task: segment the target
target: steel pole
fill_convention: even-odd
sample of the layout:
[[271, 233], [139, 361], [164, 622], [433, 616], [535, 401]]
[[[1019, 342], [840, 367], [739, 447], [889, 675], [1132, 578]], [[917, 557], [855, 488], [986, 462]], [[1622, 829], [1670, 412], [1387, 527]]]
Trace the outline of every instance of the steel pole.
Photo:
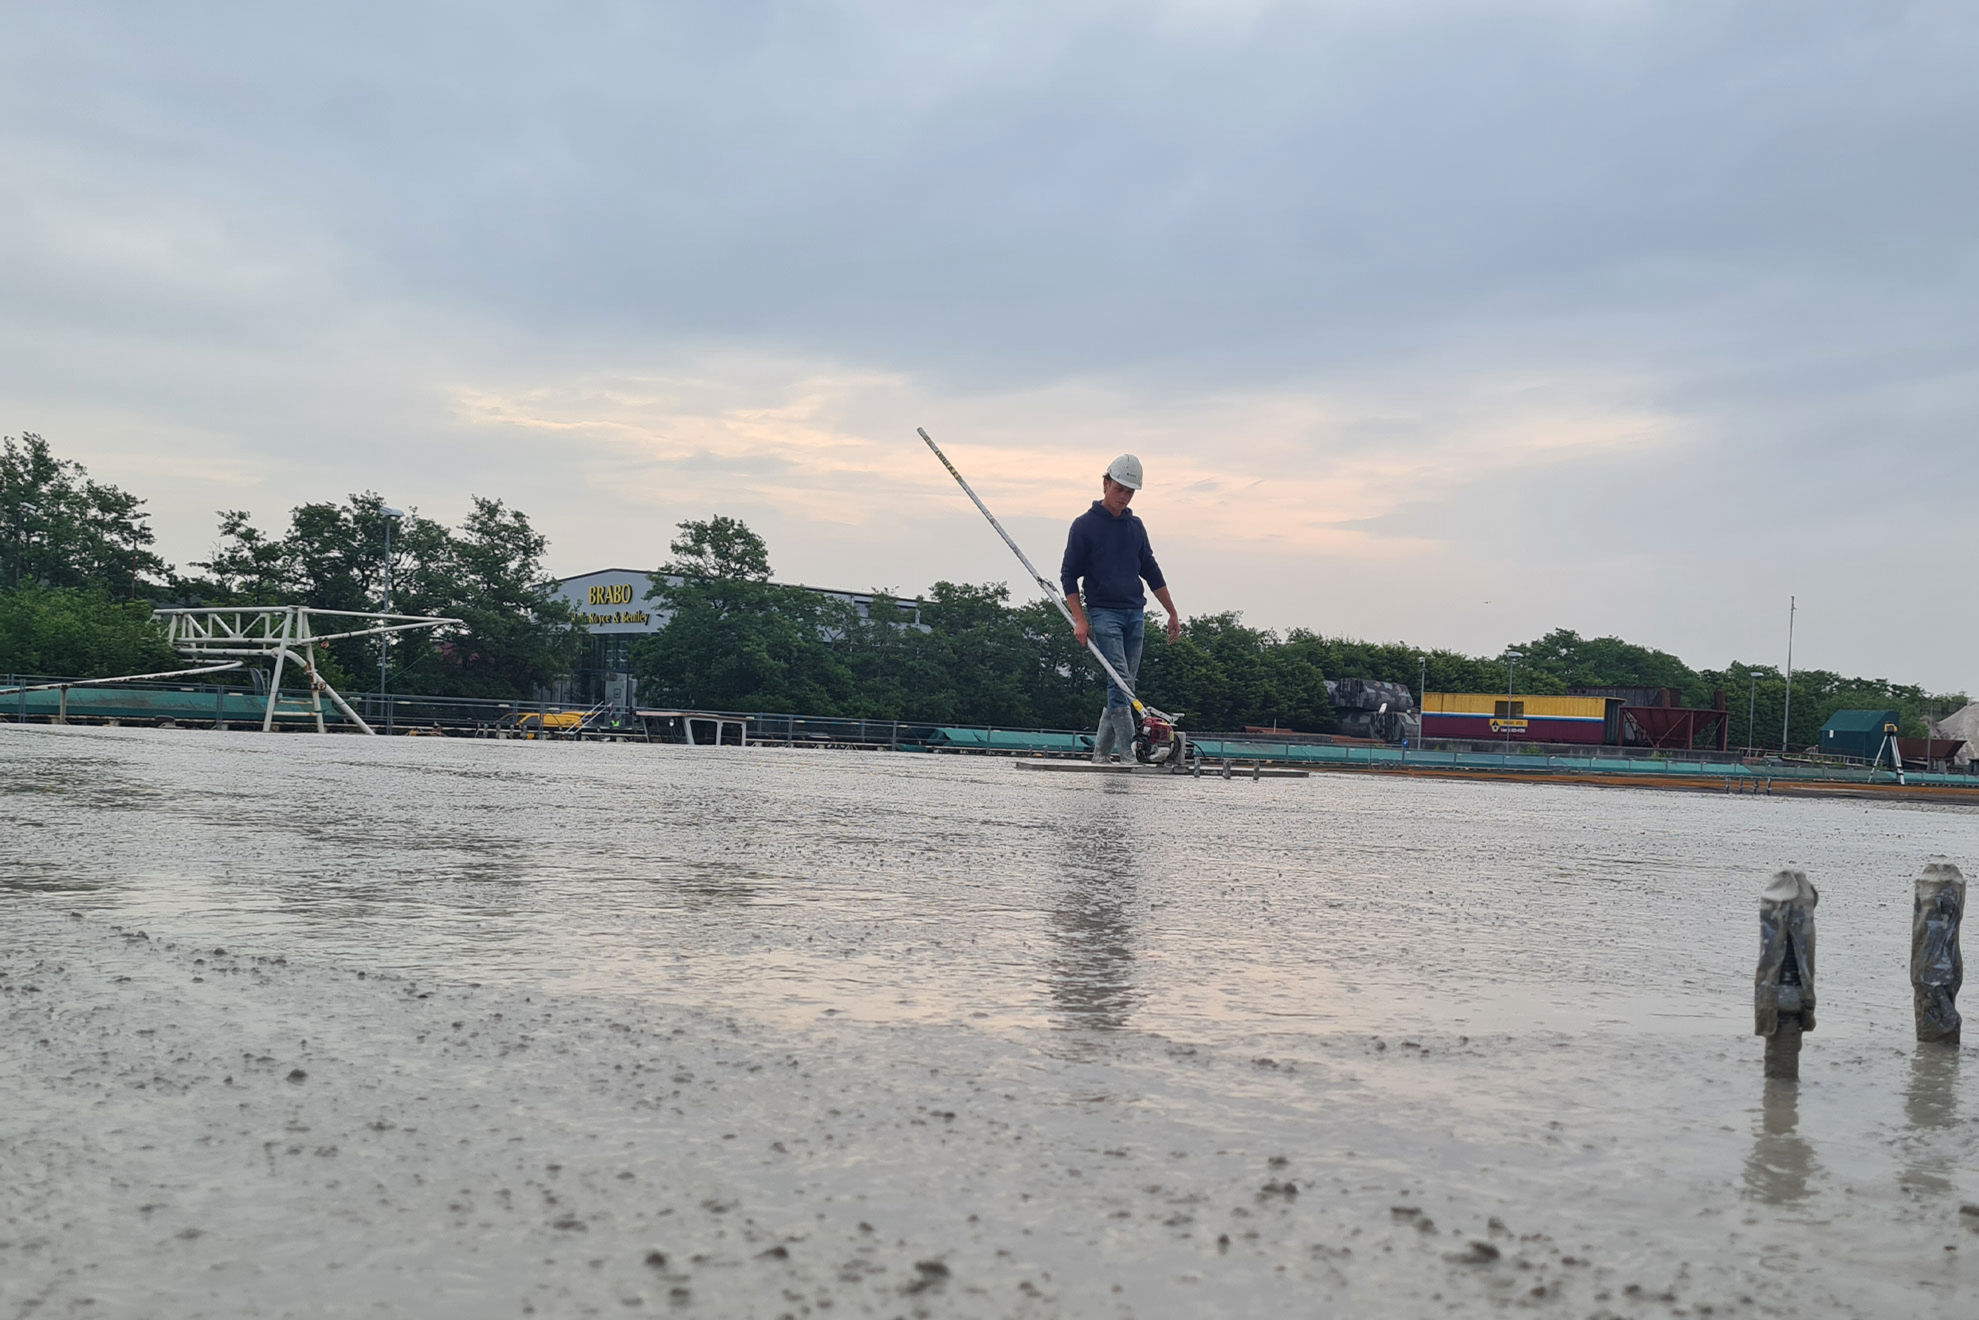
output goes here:
[[1786, 685], [1784, 697], [1781, 751], [1783, 755], [1788, 752], [1791, 699], [1792, 656], [1794, 625], [1794, 619], [1797, 608], [1797, 597], [1790, 595], [1789, 631], [1785, 673]]
[[1505, 722], [1505, 754], [1509, 756], [1510, 733], [1511, 723], [1514, 718], [1515, 684], [1514, 675], [1516, 658], [1519, 658], [1518, 653], [1508, 651], [1506, 656], [1508, 668], [1508, 697]]
[[[1421, 749], [1425, 737], [1426, 715], [1427, 659], [1426, 654], [1419, 657], [1419, 684], [1416, 696], [1416, 707], [1418, 714], [1418, 731], [1416, 737], [1416, 748]], [[1406, 747], [1403, 756], [1406, 758]]]
[[[384, 523], [383, 594], [382, 612], [388, 618], [391, 611], [391, 575], [390, 536], [393, 519], [386, 515]], [[388, 732], [390, 728], [389, 705], [387, 695], [387, 665], [389, 634], [380, 633], [380, 679], [379, 688], [381, 704], [386, 706]]]

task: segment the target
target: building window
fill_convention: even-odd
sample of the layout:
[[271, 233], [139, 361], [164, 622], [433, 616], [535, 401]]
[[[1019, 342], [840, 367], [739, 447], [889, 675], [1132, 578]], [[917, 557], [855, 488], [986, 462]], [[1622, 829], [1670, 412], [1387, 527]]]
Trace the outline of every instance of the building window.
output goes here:
[[1494, 718], [1503, 719], [1524, 719], [1524, 701], [1512, 700], [1498, 700], [1495, 704]]

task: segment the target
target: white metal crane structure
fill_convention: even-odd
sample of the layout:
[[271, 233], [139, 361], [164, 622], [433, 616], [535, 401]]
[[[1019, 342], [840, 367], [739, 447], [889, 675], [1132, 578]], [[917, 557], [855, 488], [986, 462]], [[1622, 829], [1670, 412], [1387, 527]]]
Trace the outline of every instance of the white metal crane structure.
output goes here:
[[[364, 734], [376, 733], [324, 678], [315, 664], [315, 646], [332, 641], [388, 634], [463, 622], [453, 618], [329, 610], [297, 606], [246, 606], [157, 609], [153, 616], [166, 625], [168, 642], [181, 654], [198, 660], [216, 657], [267, 658], [274, 662], [262, 730], [272, 731], [283, 668], [293, 659], [307, 677], [317, 733], [326, 731], [321, 700], [325, 696]], [[318, 632], [314, 620], [326, 620], [335, 631]], [[346, 620], [367, 620], [367, 626], [351, 626]]]

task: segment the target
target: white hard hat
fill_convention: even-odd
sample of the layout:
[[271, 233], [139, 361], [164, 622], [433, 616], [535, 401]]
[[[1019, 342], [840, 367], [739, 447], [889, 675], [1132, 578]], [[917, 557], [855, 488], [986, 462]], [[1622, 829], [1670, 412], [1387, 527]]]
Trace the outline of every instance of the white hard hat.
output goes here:
[[1113, 460], [1104, 474], [1120, 485], [1136, 491], [1142, 487], [1144, 479], [1142, 465], [1138, 457], [1130, 453], [1124, 453]]

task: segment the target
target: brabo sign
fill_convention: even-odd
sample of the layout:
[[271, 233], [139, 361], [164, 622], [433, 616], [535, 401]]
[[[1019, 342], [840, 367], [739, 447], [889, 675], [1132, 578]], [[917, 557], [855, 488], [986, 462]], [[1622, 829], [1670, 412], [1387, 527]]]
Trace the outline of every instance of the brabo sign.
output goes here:
[[629, 583], [597, 585], [589, 587], [589, 598], [587, 603], [592, 606], [630, 604], [633, 600], [633, 586]]

